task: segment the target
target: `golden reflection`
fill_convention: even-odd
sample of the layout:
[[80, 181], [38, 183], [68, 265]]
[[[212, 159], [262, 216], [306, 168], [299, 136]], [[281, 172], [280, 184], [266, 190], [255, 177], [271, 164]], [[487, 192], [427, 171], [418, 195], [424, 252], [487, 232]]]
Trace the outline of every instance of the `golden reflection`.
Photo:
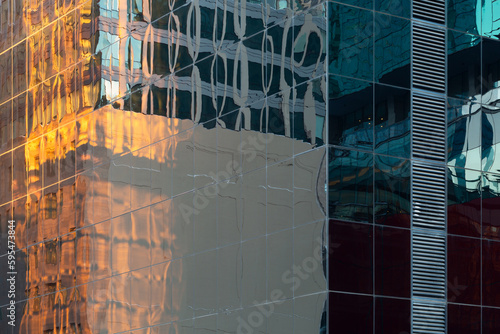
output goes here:
[[[203, 93], [212, 107], [216, 106], [214, 83], [207, 77], [202, 84], [198, 67], [192, 77], [161, 79], [153, 70], [153, 47], [164, 47], [176, 53], [174, 59], [166, 59], [163, 66], [172, 70], [180, 68], [180, 45], [185, 43], [179, 16], [171, 15], [168, 32], [152, 26], [149, 3], [143, 3], [143, 21], [130, 22], [129, 3], [122, 1], [51, 1], [31, 0], [26, 4], [24, 20], [28, 28], [27, 91], [20, 111], [14, 112], [14, 139], [25, 144], [13, 158], [25, 181], [14, 178], [14, 205], [20, 218], [16, 233], [27, 241], [26, 262], [26, 295], [29, 299], [19, 324], [30, 333], [77, 333], [122, 332], [136, 328], [191, 318], [194, 305], [192, 287], [195, 281], [194, 224], [186, 220], [184, 208], [192, 206], [195, 175], [195, 158], [195, 132], [198, 137], [198, 152], [221, 163], [236, 161], [230, 168], [239, 169], [242, 156], [240, 142], [254, 150], [260, 163], [266, 164], [266, 149], [259, 152], [259, 147], [273, 140], [273, 146], [268, 146], [269, 155], [279, 157], [285, 146], [303, 152], [311, 148], [310, 143], [276, 135], [256, 139], [255, 131], [235, 131], [242, 127], [250, 127], [250, 111], [245, 107], [245, 119], [240, 115], [232, 130], [226, 123], [215, 127], [194, 126], [200, 123]], [[302, 187], [301, 203], [308, 203], [307, 214], [319, 221], [324, 216], [314, 189], [324, 151], [319, 150], [295, 173], [307, 184]], [[231, 203], [233, 211], [243, 211], [245, 199], [232, 195]], [[200, 216], [216, 217], [218, 208], [216, 204], [209, 206]], [[185, 100], [182, 95], [194, 84], [197, 91]], [[228, 183], [232, 193], [237, 194], [240, 185]], [[211, 170], [207, 170], [203, 177], [216, 182]], [[292, 191], [291, 187], [276, 188], [275, 193]], [[306, 106], [313, 111], [312, 90]], [[265, 201], [266, 187], [264, 183], [259, 189]], [[203, 141], [213, 137], [218, 139], [208, 144]], [[192, 119], [180, 119], [188, 113]], [[218, 300], [212, 302], [215, 311]], [[175, 0], [167, 4], [173, 8]], [[290, 127], [282, 132], [290, 134]]]

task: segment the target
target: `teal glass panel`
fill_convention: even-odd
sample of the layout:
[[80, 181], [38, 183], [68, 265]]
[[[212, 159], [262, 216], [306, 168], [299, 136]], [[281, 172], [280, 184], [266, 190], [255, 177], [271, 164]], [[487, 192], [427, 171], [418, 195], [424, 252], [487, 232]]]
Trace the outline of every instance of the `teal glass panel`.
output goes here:
[[380, 85], [375, 85], [375, 152], [388, 155], [410, 158], [410, 133], [411, 95], [409, 90]]
[[411, 21], [388, 15], [378, 14], [378, 12], [375, 16], [375, 81], [387, 84], [406, 88], [410, 88], [410, 81], [411, 77], [410, 70], [411, 48]]
[[478, 35], [480, 33], [481, 25], [481, 6], [479, 0], [448, 0], [447, 21], [448, 28], [454, 29], [469, 33]]
[[480, 99], [481, 87], [481, 74], [480, 70], [481, 52], [481, 39], [476, 36], [455, 31], [448, 30], [448, 44], [447, 48], [448, 60], [447, 83], [448, 83], [448, 96], [456, 98], [477, 100]]
[[340, 5], [333, 3], [329, 3], [328, 11], [329, 29], [329, 73], [334, 74], [338, 74], [373, 81], [373, 12], [363, 9]]
[[373, 213], [373, 154], [349, 150], [342, 150], [333, 148], [330, 149], [329, 164], [329, 208], [330, 218], [347, 221], [355, 221], [372, 223]]
[[411, 14], [411, 2], [406, 0], [375, 0], [375, 10], [389, 14], [403, 17], [410, 18]]
[[337, 76], [330, 76], [329, 81], [329, 142], [332, 144], [347, 147], [352, 147], [373, 151], [373, 85], [369, 82]]

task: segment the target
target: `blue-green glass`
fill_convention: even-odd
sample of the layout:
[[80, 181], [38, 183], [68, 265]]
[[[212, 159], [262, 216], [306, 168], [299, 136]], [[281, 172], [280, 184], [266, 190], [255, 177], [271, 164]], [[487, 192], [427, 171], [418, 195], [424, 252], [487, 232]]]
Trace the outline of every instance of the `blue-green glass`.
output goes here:
[[411, 21], [389, 15], [377, 14], [375, 16], [375, 81], [401, 87], [410, 88], [410, 80], [411, 36]]
[[500, 39], [500, 0], [482, 0], [482, 8], [481, 19], [482, 25], [481, 34], [491, 38]]
[[410, 228], [410, 183], [411, 165], [409, 160], [401, 159], [387, 156], [375, 155], [375, 202], [374, 206], [375, 216], [375, 222], [379, 224]]
[[334, 74], [338, 74], [361, 79], [373, 81], [373, 12], [357, 8], [337, 4], [333, 3], [329, 3], [328, 11], [329, 29], [329, 73]]
[[352, 147], [373, 151], [373, 85], [369, 82], [331, 75], [329, 78], [329, 116], [328, 120], [329, 124], [329, 140], [330, 144], [348, 147]]
[[455, 31], [449, 30], [448, 33], [448, 47], [447, 45], [448, 63], [447, 79], [448, 87], [448, 96], [456, 98], [465, 99], [479, 100], [480, 98], [482, 77], [481, 79], [481, 39], [476, 36]]
[[454, 29], [478, 35], [480, 33], [481, 25], [481, 5], [479, 0], [448, 0], [447, 18], [447, 22], [448, 28]]
[[373, 215], [373, 154], [349, 150], [343, 150], [331, 148], [329, 158], [329, 208], [330, 218], [348, 221], [356, 221], [372, 223]]
[[336, 2], [338, 2], [354, 6], [361, 7], [368, 9], [373, 9], [373, 0], [340, 0]]
[[482, 105], [482, 163], [483, 171], [499, 173], [500, 169], [500, 114], [497, 108], [485, 105]]
[[471, 102], [466, 100], [448, 99], [448, 129], [447, 134], [448, 150], [448, 164], [452, 166], [469, 168], [477, 170], [481, 169], [480, 161], [481, 161], [480, 137], [481, 125], [481, 108], [480, 104]]
[[380, 85], [375, 85], [375, 152], [377, 153], [407, 158], [410, 158], [410, 126], [411, 104], [411, 95], [409, 90]]
[[482, 103], [485, 104], [498, 106], [500, 103], [499, 93], [500, 89], [500, 41], [486, 38], [482, 38], [482, 78], [481, 82], [482, 90]]
[[410, 18], [411, 14], [411, 2], [407, 0], [375, 0], [375, 10], [393, 15]]

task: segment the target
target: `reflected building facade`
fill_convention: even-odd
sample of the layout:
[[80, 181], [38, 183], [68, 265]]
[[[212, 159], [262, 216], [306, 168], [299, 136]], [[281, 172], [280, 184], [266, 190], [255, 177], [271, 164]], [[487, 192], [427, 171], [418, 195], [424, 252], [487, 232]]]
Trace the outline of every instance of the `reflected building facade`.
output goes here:
[[424, 1], [385, 0], [315, 1], [142, 0], [114, 1], [88, 0], [43, 1], [5, 0], [0, 3], [0, 266], [7, 273], [7, 220], [16, 220], [17, 263], [16, 328], [7, 325], [7, 284], [0, 282], [0, 327], [2, 333], [293, 333], [495, 333], [500, 329], [498, 187], [496, 112], [500, 76], [499, 5], [496, 1], [448, 0], [429, 5]]

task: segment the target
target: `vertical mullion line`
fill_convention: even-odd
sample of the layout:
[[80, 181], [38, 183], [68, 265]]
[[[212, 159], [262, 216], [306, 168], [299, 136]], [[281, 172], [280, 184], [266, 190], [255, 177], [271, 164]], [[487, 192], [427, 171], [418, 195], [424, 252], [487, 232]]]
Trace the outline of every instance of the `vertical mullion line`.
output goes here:
[[326, 219], [324, 233], [324, 243], [326, 247], [325, 257], [322, 260], [327, 262], [325, 266], [326, 270], [325, 274], [326, 280], [326, 303], [325, 307], [327, 316], [326, 319], [326, 333], [329, 333], [330, 323], [329, 319], [330, 311], [330, 283], [330, 274], [329, 276], [330, 268], [329, 262], [330, 254], [330, 234], [329, 192], [328, 188], [329, 180], [329, 164], [330, 154], [329, 117], [329, 103], [330, 99], [329, 94], [329, 47], [330, 33], [329, 24], [330, 2], [324, 2], [325, 10], [325, 27], [326, 35], [325, 48], [326, 46], [325, 55], [325, 89], [326, 93], [325, 116], [325, 125], [326, 131], [324, 144], [325, 146], [325, 161], [324, 165], [325, 171], [325, 183], [324, 187], [325, 195], [325, 209]]
[[372, 219], [371, 224], [373, 240], [372, 243], [372, 328], [372, 333], [375, 334], [376, 326], [375, 328], [376, 310], [375, 287], [375, 244], [376, 240], [375, 235], [375, 226], [374, 222], [375, 218], [374, 216], [375, 208], [375, 149], [376, 145], [375, 136], [375, 92], [376, 94], [375, 85], [375, 66], [376, 56], [375, 58], [376, 48], [375, 25], [376, 20], [375, 7], [373, 2], [372, 13], [372, 60], [372, 123], [373, 121], [372, 130], [372, 211]]
[[444, 97], [445, 101], [444, 118], [444, 140], [445, 144], [444, 151], [444, 156], [445, 190], [444, 206], [445, 210], [444, 215], [445, 249], [444, 265], [445, 271], [444, 291], [445, 297], [444, 301], [445, 309], [444, 314], [445, 326], [445, 333], [448, 333], [448, 260], [448, 179], [449, 175], [448, 162], [448, 93], [448, 45], [447, 14], [447, 2], [445, 2], [444, 7], [444, 58]]
[[[479, 120], [480, 126], [480, 134], [479, 138], [480, 146], [480, 157], [481, 163], [479, 167], [480, 171], [479, 173], [480, 177], [479, 183], [480, 197], [480, 255], [480, 305], [481, 305], [480, 312], [480, 330], [482, 334], [483, 326], [482, 324], [483, 320], [483, 262], [483, 223], [482, 225], [483, 219], [483, 179], [482, 152], [482, 139], [483, 119], [483, 115], [482, 98], [481, 99]], [[481, 89], [481, 97], [482, 97], [483, 77], [482, 55], [483, 47], [483, 43], [481, 43], [480, 56], [481, 54], [480, 61]], [[482, 23], [482, 16], [481, 21]]]
[[413, 289], [414, 285], [413, 278], [413, 265], [414, 261], [413, 252], [413, 210], [414, 212], [413, 205], [413, 165], [414, 161], [413, 154], [413, 130], [414, 126], [413, 121], [413, 98], [414, 93], [413, 86], [414, 78], [413, 80], [414, 56], [414, 41], [413, 37], [414, 23], [414, 12], [413, 8], [414, 0], [411, 1], [410, 16], [411, 20], [410, 22], [411, 26], [410, 27], [411, 31], [410, 38], [410, 50], [411, 54], [410, 61], [410, 75], [411, 85], [410, 83], [411, 94], [410, 131], [410, 199], [410, 263], [411, 267], [410, 274], [410, 282], [411, 286], [410, 297], [410, 333], [413, 334], [413, 325], [414, 321], [413, 308]]

